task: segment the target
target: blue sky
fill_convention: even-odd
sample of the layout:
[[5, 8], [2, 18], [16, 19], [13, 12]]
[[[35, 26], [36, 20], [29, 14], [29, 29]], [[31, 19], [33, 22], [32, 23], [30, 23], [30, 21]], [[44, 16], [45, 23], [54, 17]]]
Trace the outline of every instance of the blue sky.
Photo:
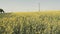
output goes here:
[[40, 3], [40, 10], [60, 10], [60, 0], [0, 0], [0, 8], [3, 8], [6, 12], [10, 12], [21, 11], [38, 11], [39, 7], [38, 8], [38, 3]]

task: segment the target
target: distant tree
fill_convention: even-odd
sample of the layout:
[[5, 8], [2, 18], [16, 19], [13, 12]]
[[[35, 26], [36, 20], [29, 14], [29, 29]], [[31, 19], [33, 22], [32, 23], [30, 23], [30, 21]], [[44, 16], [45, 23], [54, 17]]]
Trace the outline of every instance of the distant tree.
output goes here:
[[4, 10], [2, 9], [0, 9], [0, 13], [4, 13]]

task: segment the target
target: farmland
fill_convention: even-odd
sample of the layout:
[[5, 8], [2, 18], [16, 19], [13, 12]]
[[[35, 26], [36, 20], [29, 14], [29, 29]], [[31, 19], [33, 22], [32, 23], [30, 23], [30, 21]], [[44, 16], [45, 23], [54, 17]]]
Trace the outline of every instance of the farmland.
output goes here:
[[10, 13], [6, 13], [0, 14], [0, 34], [60, 34], [60, 12], [58, 11], [56, 12], [24, 12]]

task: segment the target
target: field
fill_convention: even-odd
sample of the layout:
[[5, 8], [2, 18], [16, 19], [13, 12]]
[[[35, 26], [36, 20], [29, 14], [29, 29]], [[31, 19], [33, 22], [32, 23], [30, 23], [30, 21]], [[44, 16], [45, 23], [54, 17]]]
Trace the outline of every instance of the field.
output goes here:
[[60, 34], [60, 12], [58, 11], [56, 12], [24, 12], [10, 13], [4, 13], [0, 14], [0, 34]]

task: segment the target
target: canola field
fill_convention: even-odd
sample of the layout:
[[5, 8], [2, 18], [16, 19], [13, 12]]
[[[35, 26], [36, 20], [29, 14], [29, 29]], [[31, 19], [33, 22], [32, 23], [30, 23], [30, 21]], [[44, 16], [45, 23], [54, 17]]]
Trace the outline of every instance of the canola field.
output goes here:
[[15, 13], [4, 13], [0, 14], [0, 34], [60, 34], [60, 12], [19, 12]]

